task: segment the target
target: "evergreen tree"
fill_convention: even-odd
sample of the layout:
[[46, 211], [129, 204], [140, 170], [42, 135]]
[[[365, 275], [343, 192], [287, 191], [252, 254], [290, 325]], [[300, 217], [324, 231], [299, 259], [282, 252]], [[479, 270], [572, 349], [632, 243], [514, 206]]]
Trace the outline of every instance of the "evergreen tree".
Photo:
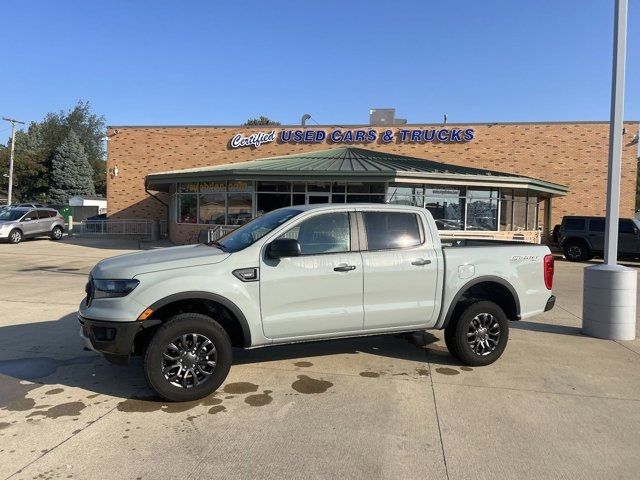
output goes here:
[[49, 193], [49, 201], [54, 204], [67, 204], [69, 197], [77, 195], [95, 195], [95, 191], [93, 181], [93, 169], [88, 160], [85, 150], [76, 133], [70, 129], [68, 136], [60, 146], [56, 149], [51, 161], [51, 171]]

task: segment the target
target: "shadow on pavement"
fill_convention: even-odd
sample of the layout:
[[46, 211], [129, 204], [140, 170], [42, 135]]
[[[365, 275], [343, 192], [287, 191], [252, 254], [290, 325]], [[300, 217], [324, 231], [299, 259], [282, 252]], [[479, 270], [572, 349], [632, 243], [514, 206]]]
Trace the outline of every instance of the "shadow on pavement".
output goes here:
[[540, 332], [576, 336], [582, 336], [581, 328], [577, 327], [557, 325], [537, 322], [532, 322], [520, 320], [521, 321], [510, 322], [510, 328], [517, 330], [535, 331]]
[[72, 236], [65, 236], [59, 243], [91, 248], [114, 250], [140, 250], [140, 240], [133, 238], [114, 238], [78, 236], [74, 235]]
[[[83, 350], [83, 345], [78, 333], [79, 327], [75, 312], [57, 320], [0, 327], [0, 409], [21, 394], [24, 398], [30, 388], [25, 388], [22, 380], [43, 385], [62, 385], [122, 398], [131, 398], [152, 395], [144, 380], [141, 358], [134, 357], [127, 368], [110, 364], [98, 353]], [[234, 354], [234, 366], [290, 359], [361, 353], [419, 362], [436, 361], [441, 364], [460, 365], [444, 348], [433, 344], [439, 339], [427, 332], [365, 337], [279, 346], [250, 350], [235, 349]]]
[[[554, 260], [557, 262], [561, 262], [569, 264], [584, 265], [598, 265], [603, 264], [603, 260], [598, 258], [583, 262], [571, 262], [565, 259], [561, 253], [559, 254], [554, 254]], [[640, 268], [640, 260], [620, 259], [617, 264], [631, 268]]]

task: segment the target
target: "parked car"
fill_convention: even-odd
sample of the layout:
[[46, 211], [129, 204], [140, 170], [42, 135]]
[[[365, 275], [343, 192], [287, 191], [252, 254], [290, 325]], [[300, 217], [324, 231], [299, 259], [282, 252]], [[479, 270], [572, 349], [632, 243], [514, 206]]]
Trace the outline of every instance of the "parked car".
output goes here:
[[48, 235], [53, 240], [60, 240], [64, 232], [64, 219], [56, 210], [47, 208], [36, 208], [16, 207], [5, 209], [0, 212], [0, 239], [5, 239], [14, 244], [19, 243], [25, 238]]
[[37, 203], [13, 203], [8, 207], [13, 208], [17, 208], [21, 207], [28, 208], [44, 208], [43, 204]]
[[[558, 232], [559, 244], [563, 251], [565, 258], [570, 261], [586, 261], [596, 257], [602, 257], [604, 250], [605, 228], [605, 218], [594, 216], [564, 216]], [[619, 219], [618, 232], [618, 258], [640, 258], [640, 219]]]
[[144, 372], [149, 385], [166, 400], [185, 401], [200, 398], [214, 392], [226, 378], [232, 362], [232, 346], [247, 348], [342, 337], [444, 329], [446, 346], [463, 364], [479, 366], [492, 363], [502, 355], [509, 337], [509, 320], [526, 319], [553, 308], [556, 299], [551, 293], [554, 262], [547, 246], [482, 240], [458, 240], [443, 247], [433, 218], [427, 210], [409, 206], [374, 204], [370, 205], [312, 205], [284, 208], [262, 215], [215, 242], [136, 253], [102, 260], [92, 269], [86, 288], [87, 295], [79, 307], [80, 333], [87, 347], [100, 352], [113, 363], [126, 364], [131, 355], [144, 355]]

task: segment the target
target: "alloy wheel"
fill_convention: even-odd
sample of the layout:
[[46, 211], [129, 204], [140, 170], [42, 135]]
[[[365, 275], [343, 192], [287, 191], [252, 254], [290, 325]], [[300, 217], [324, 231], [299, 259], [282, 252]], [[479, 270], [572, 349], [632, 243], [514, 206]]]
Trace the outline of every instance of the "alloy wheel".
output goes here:
[[162, 356], [162, 373], [165, 379], [173, 385], [182, 388], [194, 388], [206, 382], [215, 371], [217, 359], [217, 351], [212, 341], [204, 335], [193, 333], [188, 333], [174, 339], [165, 349]]
[[582, 255], [582, 248], [578, 245], [570, 245], [567, 251], [568, 256], [572, 258], [580, 258]]
[[467, 341], [475, 354], [481, 356], [488, 355], [494, 351], [498, 345], [500, 338], [500, 326], [496, 317], [488, 313], [480, 313], [471, 320], [467, 333]]

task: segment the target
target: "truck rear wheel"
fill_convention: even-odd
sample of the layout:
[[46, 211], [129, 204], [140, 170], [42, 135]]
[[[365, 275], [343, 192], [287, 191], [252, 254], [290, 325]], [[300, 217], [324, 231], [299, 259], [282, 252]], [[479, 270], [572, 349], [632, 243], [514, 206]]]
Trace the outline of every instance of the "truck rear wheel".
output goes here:
[[477, 301], [468, 305], [457, 318], [452, 318], [445, 330], [445, 341], [450, 353], [464, 364], [472, 366], [481, 366], [488, 365], [496, 361], [503, 353], [507, 345], [509, 332], [508, 320], [503, 310], [493, 302], [487, 301]]
[[214, 392], [226, 379], [232, 363], [232, 346], [226, 331], [213, 319], [205, 315], [194, 313], [183, 313], [174, 316], [160, 327], [149, 342], [144, 358], [144, 372], [149, 386], [164, 399], [172, 401], [190, 401], [200, 399]]

